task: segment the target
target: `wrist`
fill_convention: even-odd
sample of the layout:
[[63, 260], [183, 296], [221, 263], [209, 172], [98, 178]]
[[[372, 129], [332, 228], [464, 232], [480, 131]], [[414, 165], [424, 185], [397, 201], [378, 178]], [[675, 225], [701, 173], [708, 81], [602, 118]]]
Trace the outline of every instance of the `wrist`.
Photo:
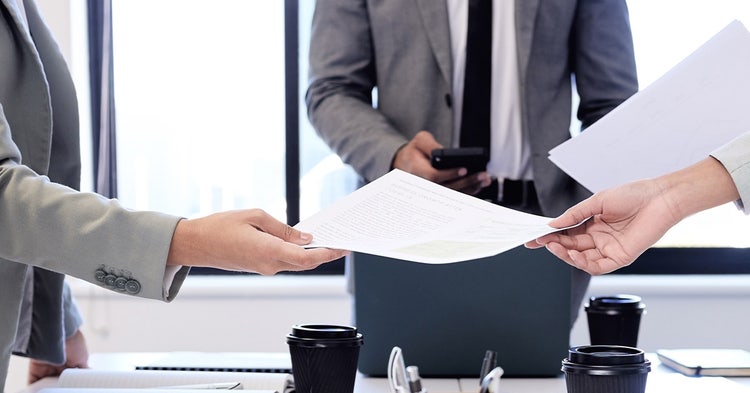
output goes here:
[[191, 263], [194, 244], [191, 226], [187, 219], [181, 219], [176, 225], [170, 246], [167, 259], [167, 266], [174, 265], [191, 266]]
[[739, 194], [730, 175], [721, 163], [711, 156], [691, 166], [655, 179], [660, 183], [665, 197], [673, 208], [678, 221], [695, 213], [739, 199]]

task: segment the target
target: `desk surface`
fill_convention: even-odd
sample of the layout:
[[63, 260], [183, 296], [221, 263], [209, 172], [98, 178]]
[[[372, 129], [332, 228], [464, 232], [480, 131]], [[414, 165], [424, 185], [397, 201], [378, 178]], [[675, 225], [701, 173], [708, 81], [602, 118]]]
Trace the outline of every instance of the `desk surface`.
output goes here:
[[[750, 393], [750, 378], [732, 378], [710, 377], [693, 378], [683, 376], [660, 364], [657, 357], [653, 354], [648, 354], [648, 358], [652, 363], [652, 372], [648, 375], [647, 389], [646, 393], [659, 393], [679, 391], [683, 393], [698, 392]], [[164, 353], [101, 353], [91, 355], [90, 364], [92, 368], [111, 370], [133, 370], [137, 364], [149, 363], [164, 356]], [[565, 382], [563, 376], [558, 378], [503, 378], [501, 382], [501, 393], [566, 393]], [[423, 381], [424, 387], [431, 393], [478, 392], [478, 379], [438, 379], [428, 378]], [[388, 381], [384, 378], [372, 378], [359, 374], [356, 381], [354, 393], [389, 393]], [[33, 393], [44, 387], [54, 386], [57, 380], [49, 378], [31, 385], [21, 393]]]

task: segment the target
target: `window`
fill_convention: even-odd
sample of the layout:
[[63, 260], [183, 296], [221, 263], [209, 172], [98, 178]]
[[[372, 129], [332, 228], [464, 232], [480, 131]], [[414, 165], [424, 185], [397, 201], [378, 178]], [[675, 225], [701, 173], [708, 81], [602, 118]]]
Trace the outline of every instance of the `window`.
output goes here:
[[[750, 27], [750, 3], [744, 0], [628, 0], [641, 90], [646, 87], [695, 50], [733, 20], [737, 19]], [[750, 242], [750, 218], [739, 212], [732, 203], [693, 215], [671, 229], [657, 245], [642, 256], [639, 261], [619, 273], [695, 273], [710, 274], [733, 273], [750, 273]]]
[[263, 208], [280, 220], [285, 220], [284, 167], [285, 146], [284, 117], [284, 59], [283, 8], [279, 2], [235, 0], [219, 0], [208, 3], [194, 0], [114, 0], [113, 5], [113, 21], [118, 139], [119, 198], [131, 208], [156, 210], [189, 217], [209, 214], [220, 210], [254, 207]]
[[[304, 218], [355, 189], [356, 176], [323, 143], [308, 124], [303, 100], [307, 62], [306, 53], [314, 2], [241, 0], [217, 0], [209, 3], [193, 0], [113, 0], [113, 24], [115, 67], [115, 98], [117, 110], [118, 178], [119, 198], [126, 206], [137, 209], [156, 210], [188, 217], [201, 216], [227, 209], [262, 208], [278, 219], [293, 224], [300, 219], [300, 206]], [[285, 37], [298, 32], [300, 45], [298, 84], [299, 108], [286, 108], [285, 57]], [[293, 143], [287, 144], [288, 109], [297, 109], [300, 128], [291, 134]], [[298, 181], [289, 183], [288, 156], [301, 143], [299, 159], [291, 160], [291, 165], [300, 167]], [[290, 13], [297, 13], [302, 27], [285, 24]], [[343, 271], [340, 264], [328, 264], [317, 269]]]
[[[262, 207], [281, 221], [287, 219], [284, 182], [285, 158], [284, 2], [217, 0], [207, 7], [205, 2], [176, 0], [114, 0], [115, 82], [118, 124], [118, 147], [120, 199], [128, 206], [139, 209], [152, 209], [187, 216], [202, 215], [231, 208]], [[307, 121], [303, 100], [307, 70], [307, 52], [314, 1], [301, 1], [299, 5], [299, 94], [300, 152], [302, 216], [309, 216], [354, 189], [356, 178], [317, 136]]]

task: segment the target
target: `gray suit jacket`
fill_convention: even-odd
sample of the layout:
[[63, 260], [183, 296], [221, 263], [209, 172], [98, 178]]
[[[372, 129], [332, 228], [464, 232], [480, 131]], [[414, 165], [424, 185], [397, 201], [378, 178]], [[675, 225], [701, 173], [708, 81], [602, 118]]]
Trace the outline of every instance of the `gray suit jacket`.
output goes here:
[[[319, 134], [335, 152], [368, 182], [389, 171], [396, 151], [422, 129], [431, 131], [439, 142], [447, 146], [452, 145], [453, 111], [452, 106], [452, 62], [447, 8], [445, 0], [318, 0], [314, 14], [310, 52], [310, 79], [306, 98], [309, 118]], [[545, 215], [556, 215], [590, 194], [548, 160], [548, 151], [570, 137], [572, 77], [580, 97], [578, 116], [584, 127], [593, 123], [637, 91], [637, 81], [626, 0], [516, 0], [516, 27], [521, 88], [522, 127], [530, 142], [534, 180]], [[372, 108], [372, 91], [377, 87], [377, 109]]]
[[[95, 194], [78, 192], [61, 182], [77, 188], [80, 170], [77, 107], [74, 87], [61, 53], [41, 18], [33, 1], [25, 0], [27, 26], [15, 0], [0, 0], [0, 223], [3, 227], [0, 243], [0, 333], [0, 387], [4, 385], [10, 355], [16, 334], [27, 339], [14, 349], [26, 355], [61, 364], [64, 359], [62, 316], [62, 274], [68, 274], [117, 291], [154, 299], [169, 300], [175, 295], [188, 272], [187, 268], [181, 269], [170, 288], [164, 288], [165, 263], [174, 228], [180, 218], [151, 212], [135, 212], [125, 209], [115, 200], [109, 200]], [[31, 295], [30, 304], [34, 315], [46, 318], [30, 323], [31, 332], [16, 332], [26, 290]], [[33, 274], [27, 273], [33, 267]]]
[[712, 152], [710, 155], [720, 161], [730, 174], [739, 192], [740, 198], [736, 203], [737, 207], [745, 212], [745, 214], [750, 214], [750, 130]]

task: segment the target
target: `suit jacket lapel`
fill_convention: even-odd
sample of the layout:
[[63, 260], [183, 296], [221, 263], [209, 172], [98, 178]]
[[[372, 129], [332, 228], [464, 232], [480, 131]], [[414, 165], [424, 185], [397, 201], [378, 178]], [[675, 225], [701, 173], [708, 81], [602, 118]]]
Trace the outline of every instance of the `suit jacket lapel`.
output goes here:
[[519, 69], [521, 81], [525, 80], [527, 66], [529, 61], [537, 12], [539, 4], [539, 0], [515, 0], [517, 43], [517, 47], [519, 59]]
[[[3, 76], [0, 81], [14, 80], [19, 89], [10, 97], [0, 97], [0, 102], [4, 107], [14, 141], [22, 155], [22, 163], [40, 174], [47, 174], [49, 161], [52, 132], [52, 123], [49, 91], [41, 59], [25, 21], [17, 4], [17, 0], [0, 0], [0, 8], [5, 8], [12, 21], [8, 21], [10, 31], [0, 37], [0, 69], [10, 73]], [[26, 12], [37, 12], [32, 3]], [[20, 42], [13, 37], [20, 37]]]
[[23, 34], [24, 39], [28, 44], [33, 46], [33, 42], [30, 35], [27, 25], [25, 21], [25, 17], [22, 13], [22, 8], [20, 8], [18, 4], [24, 0], [0, 0], [0, 4], [7, 8], [9, 14], [12, 18], [16, 28], [19, 31]]
[[442, 74], [447, 84], [451, 87], [452, 75], [452, 61], [450, 39], [450, 29], [446, 2], [438, 0], [416, 0], [422, 19], [421, 23], [426, 32], [435, 57]]

